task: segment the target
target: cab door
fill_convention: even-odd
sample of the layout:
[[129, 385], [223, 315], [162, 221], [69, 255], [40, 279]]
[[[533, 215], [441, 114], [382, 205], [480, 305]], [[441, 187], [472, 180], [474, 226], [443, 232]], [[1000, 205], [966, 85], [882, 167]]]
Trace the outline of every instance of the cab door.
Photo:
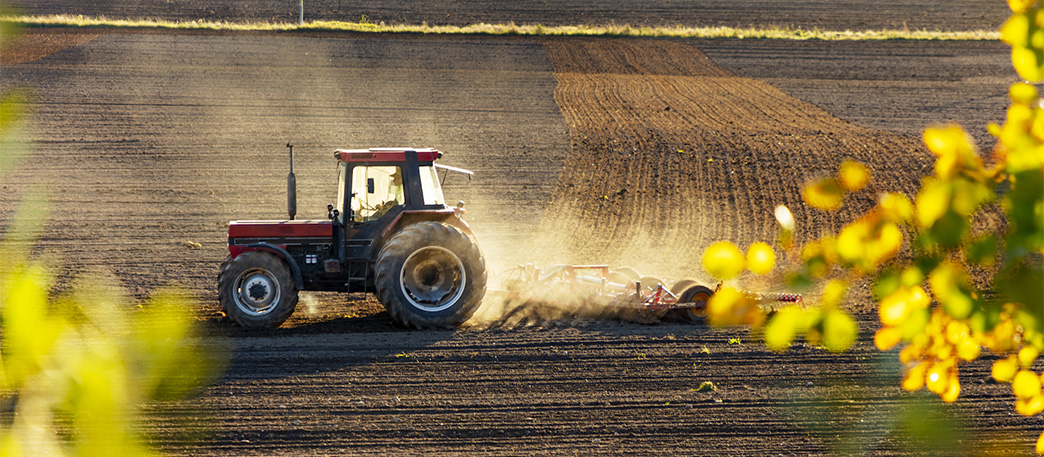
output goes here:
[[346, 179], [347, 193], [349, 197], [345, 203], [345, 246], [347, 259], [370, 259], [375, 240], [389, 223], [403, 210], [407, 200], [402, 178], [403, 168], [397, 164], [359, 164], [347, 168], [350, 178]]

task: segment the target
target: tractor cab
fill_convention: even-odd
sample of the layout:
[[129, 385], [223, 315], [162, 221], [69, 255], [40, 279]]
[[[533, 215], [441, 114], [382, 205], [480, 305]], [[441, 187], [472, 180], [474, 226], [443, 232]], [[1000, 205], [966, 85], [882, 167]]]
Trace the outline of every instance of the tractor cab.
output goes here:
[[[335, 209], [338, 213], [338, 222], [353, 225], [376, 221], [386, 217], [394, 217], [406, 209], [415, 210], [437, 210], [446, 208], [445, 201], [437, 175], [434, 161], [442, 156], [440, 152], [429, 149], [388, 149], [338, 150], [334, 156], [339, 159], [338, 198]], [[347, 216], [341, 220], [340, 215]]]
[[461, 207], [447, 208], [437, 173], [437, 167], [470, 174], [470, 171], [434, 164], [443, 154], [433, 149], [383, 148], [377, 149], [339, 150], [334, 153], [338, 161], [338, 197], [336, 206], [328, 206], [329, 218], [334, 220], [335, 245], [340, 249], [336, 257], [350, 273], [349, 288], [365, 287], [365, 277], [372, 274], [372, 261], [388, 237], [400, 226], [419, 220], [440, 220], [451, 224], [470, 234], [470, 229], [460, 216], [463, 211]]
[[485, 292], [486, 275], [484, 260], [468, 224], [463, 219], [463, 203], [447, 208], [436, 170], [441, 169], [472, 175], [470, 171], [434, 163], [443, 155], [434, 149], [395, 148], [335, 150], [338, 167], [337, 202], [327, 206], [328, 221], [296, 221], [296, 180], [293, 170], [293, 151], [291, 145], [288, 184], [288, 221], [232, 221], [229, 226], [229, 254], [221, 268], [219, 288], [223, 311], [235, 322], [246, 327], [278, 327], [294, 310], [299, 290], [318, 290], [375, 293], [394, 320], [412, 328], [453, 327], [463, 322], [475, 311]]

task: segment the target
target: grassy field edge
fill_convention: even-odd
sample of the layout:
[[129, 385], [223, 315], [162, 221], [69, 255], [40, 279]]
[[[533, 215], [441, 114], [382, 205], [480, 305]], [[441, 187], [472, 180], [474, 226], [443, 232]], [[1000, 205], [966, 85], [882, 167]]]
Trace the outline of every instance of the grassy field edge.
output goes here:
[[556, 26], [505, 24], [475, 24], [464, 26], [451, 26], [372, 23], [364, 17], [358, 22], [332, 21], [307, 21], [302, 24], [266, 22], [184, 21], [168, 21], [152, 19], [118, 19], [65, 15], [32, 16], [24, 15], [0, 15], [0, 23], [26, 27], [57, 27], [234, 31], [286, 31], [386, 33], [393, 34], [554, 36], [712, 38], [803, 40], [932, 40], [965, 41], [999, 40], [1000, 32], [987, 30], [960, 31], [898, 30], [833, 31], [780, 28], [689, 27], [636, 27], [628, 25], [584, 25]]

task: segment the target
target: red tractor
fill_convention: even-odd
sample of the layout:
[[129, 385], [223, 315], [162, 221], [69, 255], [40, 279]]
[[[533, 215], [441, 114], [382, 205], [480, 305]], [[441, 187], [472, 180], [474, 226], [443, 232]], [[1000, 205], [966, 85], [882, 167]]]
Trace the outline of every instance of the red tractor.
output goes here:
[[219, 298], [225, 315], [244, 328], [278, 327], [293, 313], [301, 290], [357, 292], [373, 292], [396, 322], [416, 328], [455, 327], [470, 318], [485, 296], [487, 276], [484, 259], [463, 216], [463, 202], [452, 208], [445, 204], [437, 169], [472, 174], [465, 170], [434, 163], [443, 155], [437, 150], [404, 148], [335, 151], [339, 169], [337, 204], [327, 206], [328, 220], [296, 220], [296, 185], [293, 170], [293, 149], [290, 145], [290, 173], [288, 177], [289, 220], [265, 221], [232, 221], [228, 233], [229, 254], [221, 268], [219, 279]]

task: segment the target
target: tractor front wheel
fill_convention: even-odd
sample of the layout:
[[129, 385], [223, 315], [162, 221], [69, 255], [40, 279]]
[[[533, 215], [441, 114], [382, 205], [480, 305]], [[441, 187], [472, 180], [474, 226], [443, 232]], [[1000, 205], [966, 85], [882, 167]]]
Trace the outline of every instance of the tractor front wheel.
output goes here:
[[483, 258], [472, 238], [455, 227], [441, 222], [427, 221], [407, 226], [389, 240], [379, 254], [375, 268], [376, 295], [394, 320], [405, 326], [420, 328], [453, 328], [463, 323], [477, 310], [485, 293], [487, 277]]
[[298, 301], [298, 294], [290, 271], [282, 259], [270, 253], [262, 251], [248, 251], [223, 264], [219, 279], [219, 295], [224, 313], [233, 321], [242, 327], [253, 328], [278, 327], [292, 314]]

